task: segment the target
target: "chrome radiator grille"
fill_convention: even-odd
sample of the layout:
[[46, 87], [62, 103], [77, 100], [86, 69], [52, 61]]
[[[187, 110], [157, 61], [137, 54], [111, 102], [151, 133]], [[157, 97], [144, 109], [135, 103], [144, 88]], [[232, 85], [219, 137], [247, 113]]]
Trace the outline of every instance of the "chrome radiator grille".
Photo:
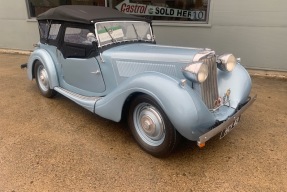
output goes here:
[[217, 74], [217, 70], [216, 59], [215, 55], [210, 55], [199, 60], [206, 64], [207, 64], [209, 72], [207, 79], [202, 83], [200, 85], [200, 90], [202, 98], [204, 102], [209, 109], [213, 109], [215, 100], [218, 99], [219, 96], [218, 91]]

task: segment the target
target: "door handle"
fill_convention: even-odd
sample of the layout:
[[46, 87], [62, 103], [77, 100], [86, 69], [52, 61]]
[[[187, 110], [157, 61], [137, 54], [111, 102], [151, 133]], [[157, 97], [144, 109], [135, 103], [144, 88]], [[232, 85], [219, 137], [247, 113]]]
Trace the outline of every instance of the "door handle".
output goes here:
[[100, 74], [101, 73], [100, 70], [96, 70], [95, 72], [90, 72], [93, 74]]

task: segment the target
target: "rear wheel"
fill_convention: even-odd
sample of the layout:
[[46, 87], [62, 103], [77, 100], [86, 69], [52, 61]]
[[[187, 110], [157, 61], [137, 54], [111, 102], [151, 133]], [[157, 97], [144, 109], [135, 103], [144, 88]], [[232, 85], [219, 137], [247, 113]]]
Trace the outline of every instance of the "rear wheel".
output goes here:
[[180, 135], [175, 129], [164, 112], [161, 108], [153, 98], [147, 95], [139, 95], [132, 101], [130, 106], [128, 120], [129, 126], [133, 135], [139, 146], [147, 152], [154, 156], [159, 157], [163, 157], [169, 155], [174, 149], [178, 143]]
[[39, 61], [38, 60], [35, 64], [34, 68], [34, 72], [37, 84], [40, 91], [42, 95], [46, 97], [51, 98], [55, 96], [57, 92], [55, 90], [51, 89], [50, 88], [48, 72], [47, 71], [43, 64]]

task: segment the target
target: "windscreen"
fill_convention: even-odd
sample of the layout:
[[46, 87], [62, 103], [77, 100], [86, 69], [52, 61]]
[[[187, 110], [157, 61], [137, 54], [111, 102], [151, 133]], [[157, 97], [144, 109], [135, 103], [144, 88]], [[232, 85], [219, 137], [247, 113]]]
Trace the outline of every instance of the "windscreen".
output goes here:
[[152, 31], [149, 23], [140, 21], [111, 21], [107, 22], [100, 22], [95, 24], [96, 33], [98, 41], [98, 45], [100, 46], [104, 46], [110, 44], [128, 41], [150, 41], [150, 42], [154, 41]]

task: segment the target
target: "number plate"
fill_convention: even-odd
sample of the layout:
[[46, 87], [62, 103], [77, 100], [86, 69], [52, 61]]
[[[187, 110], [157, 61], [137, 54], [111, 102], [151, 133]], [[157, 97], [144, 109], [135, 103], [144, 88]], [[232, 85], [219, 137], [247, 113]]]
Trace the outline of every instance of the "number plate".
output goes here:
[[227, 127], [222, 131], [220, 135], [220, 139], [221, 139], [225, 136], [231, 131], [233, 130], [236, 125], [237, 125], [240, 120], [240, 116], [238, 117]]

